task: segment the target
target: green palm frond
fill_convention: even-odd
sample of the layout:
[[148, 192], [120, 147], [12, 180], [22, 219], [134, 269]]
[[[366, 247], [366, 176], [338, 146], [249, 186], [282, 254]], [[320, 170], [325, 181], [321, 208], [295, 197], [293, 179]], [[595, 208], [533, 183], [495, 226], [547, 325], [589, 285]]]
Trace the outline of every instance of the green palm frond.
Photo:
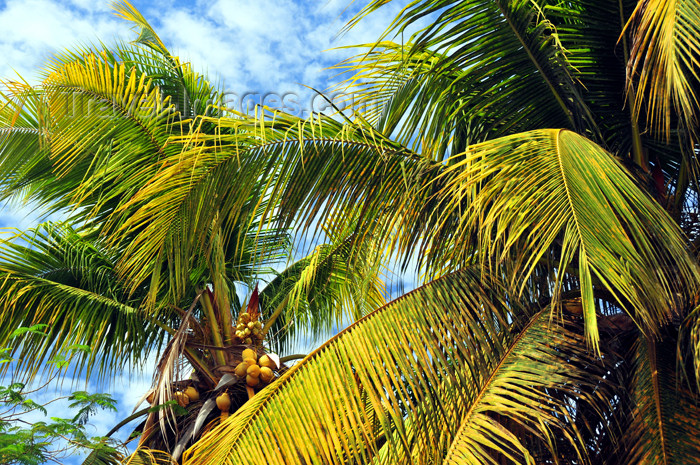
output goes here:
[[[229, 236], [237, 239], [229, 241], [229, 248], [224, 252], [227, 259], [227, 273], [231, 280], [247, 284], [251, 287], [265, 275], [274, 274], [275, 268], [288, 259], [293, 250], [291, 235], [283, 230], [263, 227], [260, 223], [262, 211], [259, 209], [244, 235], [234, 230]], [[238, 224], [237, 228], [242, 228], [246, 224]]]
[[79, 351], [74, 358], [76, 371], [84, 368], [89, 375], [95, 369], [101, 378], [130, 366], [135, 367], [144, 361], [150, 350], [162, 344], [165, 334], [156, 327], [149, 325], [145, 314], [138, 310], [138, 296], [128, 296], [114, 271], [114, 257], [89, 236], [62, 225], [44, 224], [34, 229], [4, 240], [0, 249], [0, 327], [0, 339], [5, 343], [17, 327], [47, 324], [45, 338], [29, 334], [16, 349], [17, 371], [32, 376], [58, 354], [71, 352], [71, 348], [78, 345], [91, 347], [89, 353]]
[[223, 94], [202, 75], [194, 71], [190, 63], [180, 61], [178, 57], [163, 54], [141, 46], [137, 44], [121, 44], [116, 48], [115, 53], [119, 59], [129, 66], [134, 66], [147, 75], [155, 85], [159, 87], [164, 94], [169, 96], [178, 112], [185, 120], [194, 118], [198, 115], [216, 116], [221, 114], [220, 108], [223, 102]]
[[[481, 141], [489, 134], [505, 135], [545, 127], [564, 127], [584, 133], [599, 134], [597, 123], [582, 96], [582, 89], [573, 77], [574, 70], [567, 59], [567, 53], [558, 38], [555, 24], [548, 19], [547, 2], [521, 1], [446, 0], [442, 1], [414, 1], [405, 7], [386, 32], [399, 34], [415, 23], [431, 15], [437, 19], [410, 38], [410, 48], [377, 44], [378, 51], [350, 64], [350, 69], [357, 71], [359, 79], [370, 79], [368, 92], [378, 88], [390, 92], [394, 88], [396, 99], [407, 90], [405, 85], [394, 85], [406, 75], [406, 84], [415, 90], [404, 93], [412, 100], [388, 109], [400, 112], [390, 118], [396, 122], [404, 117], [401, 142], [407, 144], [417, 137], [424, 140], [422, 144], [424, 153], [431, 153], [436, 148], [450, 147], [440, 139], [461, 138], [470, 143]], [[387, 3], [383, 0], [372, 1], [358, 16], [356, 21]], [[445, 154], [436, 154], [433, 158], [443, 158]]]
[[51, 124], [43, 94], [26, 83], [11, 81], [0, 84], [7, 89], [1, 94], [2, 102], [0, 106], [0, 152], [2, 156], [0, 164], [0, 176], [2, 180], [0, 195], [1, 199], [20, 200], [33, 199], [41, 204], [48, 206], [51, 198], [67, 196], [73, 187], [58, 182], [52, 167], [50, 144], [46, 136], [50, 129]]
[[[313, 229], [313, 236], [317, 236], [323, 224], [331, 219], [347, 226], [356, 223], [363, 233], [358, 238], [371, 237], [375, 240], [386, 238], [398, 222], [393, 215], [400, 216], [415, 203], [427, 202], [428, 193], [423, 189], [437, 173], [442, 165], [423, 157], [375, 130], [362, 120], [352, 123], [342, 123], [320, 114], [304, 120], [277, 113], [271, 123], [258, 118], [254, 123], [265, 136], [264, 142], [251, 149], [264, 152], [276, 162], [277, 180], [271, 200], [273, 205], [279, 205], [279, 211], [275, 211], [280, 224], [290, 226], [298, 216], [305, 230]], [[347, 218], [343, 212], [355, 212]]]
[[[459, 71], [443, 69], [441, 57], [437, 52], [430, 51], [418, 52], [410, 43], [402, 45], [387, 41], [367, 46], [369, 52], [360, 54], [341, 63], [335, 67], [352, 74], [340, 87], [351, 93], [351, 100], [354, 110], [361, 113], [362, 117], [383, 133], [390, 134], [396, 132], [396, 139], [412, 143], [412, 148], [441, 160], [445, 155], [447, 147], [451, 147], [452, 152], [461, 152], [470, 139], [481, 140], [489, 130], [484, 121], [465, 126], [465, 112], [457, 110], [461, 96], [459, 92], [444, 92], [460, 78]], [[415, 134], [422, 134], [416, 139]]]
[[626, 432], [624, 447], [626, 455], [623, 463], [656, 464], [686, 464], [689, 458], [700, 456], [700, 443], [697, 434], [700, 429], [700, 410], [697, 404], [697, 394], [690, 391], [676, 376], [676, 345], [671, 341], [657, 341], [639, 338], [634, 355], [635, 374], [631, 387], [632, 396], [636, 406], [632, 423]]
[[590, 134], [586, 135], [607, 150], [621, 157], [626, 157], [631, 154], [639, 164], [643, 155], [638, 145], [641, 137], [635, 120], [626, 106], [626, 96], [623, 86], [630, 45], [627, 34], [622, 35], [625, 22], [636, 6], [636, 0], [627, 0], [616, 2], [600, 2], [593, 0], [578, 0], [564, 4], [557, 2], [550, 2], [542, 7], [547, 13], [547, 17], [557, 26], [556, 35], [567, 52], [566, 57], [571, 66], [573, 78], [580, 83], [585, 100], [590, 109], [601, 132], [600, 137]]
[[263, 319], [267, 321], [268, 341], [279, 353], [286, 352], [294, 345], [302, 340], [318, 340], [319, 335], [325, 335], [363, 317], [372, 310], [384, 304], [385, 287], [382, 279], [381, 255], [374, 242], [369, 240], [359, 246], [351, 229], [336, 231], [326, 228], [331, 242], [319, 245], [308, 255], [295, 262], [280, 273], [260, 292], [260, 303], [263, 310]]
[[165, 94], [170, 96], [180, 114], [185, 118], [192, 118], [198, 115], [206, 115], [211, 116], [219, 113], [217, 106], [221, 106], [223, 94], [213, 86], [205, 77], [194, 71], [189, 63], [182, 63], [178, 57], [172, 55], [152, 27], [139, 11], [129, 2], [125, 0], [119, 0], [112, 3], [113, 8], [118, 16], [132, 23], [139, 34], [133, 47], [122, 45], [117, 48], [117, 54], [128, 65], [133, 65], [145, 73]]
[[[608, 369], [588, 356], [580, 332], [550, 322], [548, 310], [531, 312], [505, 303], [503, 289], [485, 290], [478, 285], [480, 274], [462, 271], [427, 284], [372, 313], [333, 338], [265, 390], [259, 393], [232, 417], [213, 430], [185, 454], [185, 463], [368, 463], [386, 453], [385, 463], [432, 463], [473, 448], [473, 463], [482, 463], [476, 457], [507, 457], [515, 451], [526, 457], [566, 446], [586, 456], [581, 437], [590, 432], [577, 429], [572, 418], [576, 409], [567, 412], [558, 395], [590, 407], [605, 405], [609, 392], [603, 379]], [[526, 445], [516, 438], [521, 427], [538, 439]], [[494, 432], [511, 428], [511, 434], [494, 436]], [[367, 398], [373, 412], [367, 412], [362, 396]]]
[[[201, 131], [201, 126], [214, 119], [199, 117], [200, 123], [189, 134], [169, 140], [170, 147], [180, 147], [172, 156], [161, 159], [162, 168], [139, 188], [123, 207], [128, 216], [120, 212], [118, 227], [110, 231], [113, 243], [125, 243], [125, 254], [119, 264], [120, 273], [136, 288], [148, 280], [154, 292], [162, 286], [161, 273], [165, 266], [170, 270], [171, 289], [179, 296], [186, 285], [191, 266], [201, 256], [200, 252], [210, 250], [213, 236], [221, 234], [224, 249], [236, 252], [228, 257], [238, 262], [246, 249], [240, 245], [258, 234], [253, 228], [262, 228], [259, 215], [269, 204], [264, 190], [274, 181], [273, 164], [268, 162], [265, 151], [257, 152], [249, 149], [261, 145], [256, 134], [247, 132], [246, 121], [232, 118], [216, 121], [222, 132], [230, 128], [231, 134], [211, 135]], [[266, 242], [273, 247], [262, 253], [276, 254], [287, 233], [285, 229], [278, 229], [278, 240], [272, 239]], [[245, 127], [237, 133], [239, 126]], [[265, 245], [261, 241], [256, 247]]]
[[108, 446], [106, 447], [96, 449], [89, 453], [82, 463], [82, 465], [122, 465], [125, 457], [121, 451]]
[[83, 219], [105, 219], [124, 199], [130, 196], [160, 168], [159, 158], [167, 157], [174, 150], [165, 144], [177, 122], [176, 112], [165, 95], [134, 67], [128, 67], [107, 50], [90, 50], [82, 54], [58, 58], [48, 67], [47, 76], [38, 89], [15, 85], [0, 112], [0, 118], [3, 129], [3, 159], [0, 168], [3, 177], [13, 180], [3, 187], [3, 197], [16, 196], [18, 188], [27, 198], [47, 206], [51, 212], [81, 205], [79, 212]]
[[76, 184], [75, 192], [70, 201], [81, 205], [94, 204], [92, 208], [103, 215], [111, 212], [122, 199], [131, 197], [137, 189], [155, 175], [162, 159], [178, 151], [177, 147], [168, 147], [166, 143], [177, 121], [175, 110], [168, 98], [139, 71], [115, 60], [113, 56], [104, 51], [101, 55], [93, 54], [87, 55], [81, 60], [57, 64], [44, 82], [48, 108], [52, 118], [50, 137], [52, 159], [57, 177], [73, 179]]

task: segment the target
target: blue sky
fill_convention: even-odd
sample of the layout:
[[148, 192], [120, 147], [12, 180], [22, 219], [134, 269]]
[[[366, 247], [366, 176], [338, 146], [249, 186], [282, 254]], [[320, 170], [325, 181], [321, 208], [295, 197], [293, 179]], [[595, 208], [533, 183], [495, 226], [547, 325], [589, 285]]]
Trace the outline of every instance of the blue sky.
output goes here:
[[[316, 106], [312, 93], [302, 83], [323, 91], [338, 81], [334, 71], [324, 69], [349, 56], [349, 50], [322, 51], [346, 45], [373, 42], [378, 38], [401, 7], [391, 4], [379, 13], [369, 17], [348, 33], [339, 37], [338, 33], [347, 20], [365, 4], [357, 0], [349, 6], [350, 0], [246, 0], [174, 1], [133, 1], [173, 53], [192, 63], [195, 69], [206, 72], [212, 81], [221, 83], [236, 103], [246, 94], [255, 101], [268, 94], [268, 104], [276, 98], [292, 100], [300, 112]], [[0, 0], [0, 78], [16, 79], [17, 73], [30, 83], [37, 83], [39, 67], [53, 54], [64, 49], [100, 41], [110, 44], [118, 40], [132, 40], [134, 36], [127, 23], [112, 14], [109, 2], [105, 0]], [[126, 374], [105, 388], [119, 401], [119, 413], [103, 412], [93, 419], [93, 434], [102, 435], [134, 408], [134, 402], [150, 385], [150, 372]], [[0, 226], [25, 228], [37, 223], [38, 217], [31, 205], [9, 205], [0, 211]], [[51, 405], [50, 416], [67, 416], [66, 402]], [[36, 400], [47, 400], [56, 396], [57, 392], [52, 389]], [[78, 459], [67, 459], [66, 464], [80, 463]], [[85, 384], [79, 382], [74, 388], [83, 389]], [[96, 387], [91, 382], [88, 388], [94, 391]]]

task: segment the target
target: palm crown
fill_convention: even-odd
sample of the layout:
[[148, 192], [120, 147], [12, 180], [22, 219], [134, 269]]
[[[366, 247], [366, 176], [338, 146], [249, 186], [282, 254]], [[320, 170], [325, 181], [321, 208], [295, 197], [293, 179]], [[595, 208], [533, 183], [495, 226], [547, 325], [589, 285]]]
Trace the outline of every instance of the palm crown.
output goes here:
[[[186, 308], [201, 283], [210, 283], [218, 308], [230, 308], [232, 263], [263, 263], [290, 227], [320, 236], [323, 224], [350, 268], [337, 271], [355, 291], [374, 281], [377, 250], [407, 267], [415, 258], [426, 281], [417, 289], [361, 318], [252, 397], [184, 454], [187, 463], [680, 463], [700, 454], [697, 407], [700, 367], [697, 250], [697, 74], [700, 34], [695, 1], [659, 2], [415, 0], [401, 12], [378, 43], [338, 66], [347, 71], [356, 106], [351, 120], [317, 115], [307, 121], [284, 114], [235, 115], [217, 106], [172, 112], [160, 94], [192, 103], [217, 93], [169, 54], [145, 20], [126, 3], [118, 10], [141, 26], [140, 48], [70, 55], [49, 71], [41, 93], [17, 84], [4, 109], [3, 171], [7, 195], [23, 192], [56, 209], [78, 204], [72, 215], [91, 228], [77, 237], [105, 240], [92, 264], [113, 263], [89, 278], [101, 300], [108, 290], [138, 301], [125, 307], [105, 307], [125, 319], [140, 309]], [[70, 122], [61, 111], [66, 87], [109, 97], [125, 113], [109, 124], [93, 117]], [[17, 283], [5, 296], [3, 320], [16, 326], [28, 317], [17, 309], [18, 294], [34, 305], [49, 305], [51, 292], [28, 296]], [[7, 284], [26, 271], [29, 251], [7, 242]], [[400, 45], [386, 39], [428, 15], [432, 23]], [[60, 294], [77, 321], [88, 321], [92, 314], [68, 299], [74, 292]], [[136, 350], [144, 346], [163, 332], [145, 330], [133, 336]], [[117, 344], [99, 352], [105, 359], [139, 351]], [[262, 310], [285, 309], [295, 300], [283, 293]], [[389, 2], [372, 1], [347, 27]], [[47, 353], [52, 348], [28, 344], [26, 349]], [[116, 325], [102, 322], [104, 335]]]

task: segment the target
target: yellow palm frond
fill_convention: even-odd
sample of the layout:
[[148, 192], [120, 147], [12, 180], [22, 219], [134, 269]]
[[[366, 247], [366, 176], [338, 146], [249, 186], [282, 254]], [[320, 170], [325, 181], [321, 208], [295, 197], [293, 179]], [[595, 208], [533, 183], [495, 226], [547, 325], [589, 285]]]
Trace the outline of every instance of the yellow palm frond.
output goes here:
[[[504, 289], [489, 291], [479, 286], [479, 273], [463, 271], [439, 279], [408, 294], [367, 316], [329, 341], [255, 397], [185, 453], [185, 464], [249, 463], [266, 464], [319, 463], [427, 463], [461, 453], [463, 444], [473, 452], [471, 463], [483, 463], [478, 457], [553, 454], [556, 447], [569, 448], [579, 457], [587, 455], [579, 437], [582, 432], [556, 396], [570, 397], [572, 402], [594, 406], [611, 394], [603, 379], [608, 368], [593, 364], [574, 326], [566, 327], [550, 323], [547, 310], [530, 312], [516, 304], [513, 308], [499, 296]], [[527, 444], [516, 438], [518, 428], [524, 428], [533, 435]], [[503, 428], [512, 430], [511, 435], [495, 435]]]
[[635, 114], [638, 118], [645, 115], [648, 126], [655, 132], [662, 135], [668, 140], [671, 133], [674, 116], [678, 116], [684, 129], [697, 134], [697, 129], [700, 122], [700, 99], [697, 93], [697, 84], [700, 79], [700, 8], [695, 0], [640, 0], [627, 26], [631, 29], [633, 38], [630, 59], [628, 65], [628, 94], [632, 99], [632, 103]]
[[[476, 249], [467, 247], [475, 237], [482, 265], [495, 267], [507, 262], [507, 276], [519, 293], [538, 265], [547, 261], [552, 247], [560, 247], [557, 260], [549, 265], [556, 300], [564, 273], [576, 274], [580, 283], [588, 339], [594, 346], [598, 339], [593, 287], [604, 287], [632, 317], [643, 331], [653, 334], [670, 321], [675, 311], [680, 311], [697, 289], [698, 277], [694, 261], [687, 253], [683, 236], [673, 221], [659, 205], [636, 187], [632, 179], [608, 153], [587, 139], [569, 131], [543, 130], [501, 138], [472, 146], [443, 172], [440, 191], [435, 195], [438, 234], [432, 239], [434, 246], [430, 252], [438, 262], [467, 264]], [[450, 242], [450, 247], [438, 246]]]

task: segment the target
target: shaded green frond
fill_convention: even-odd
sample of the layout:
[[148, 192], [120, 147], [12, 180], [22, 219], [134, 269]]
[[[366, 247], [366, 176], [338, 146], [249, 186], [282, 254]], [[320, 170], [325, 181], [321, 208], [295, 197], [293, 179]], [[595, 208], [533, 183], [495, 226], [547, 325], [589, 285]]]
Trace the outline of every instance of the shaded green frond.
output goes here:
[[676, 344], [671, 341], [656, 341], [640, 338], [637, 342], [636, 350], [634, 355], [635, 373], [631, 387], [631, 393], [636, 406], [632, 423], [627, 430], [624, 444], [626, 455], [624, 463], [673, 465], [687, 464], [690, 457], [700, 457], [700, 441], [697, 436], [700, 431], [700, 410], [697, 403], [697, 395], [688, 391], [686, 385], [679, 381], [675, 373], [676, 365]]
[[107, 447], [96, 449], [89, 453], [82, 463], [82, 465], [122, 465], [125, 458], [121, 451], [107, 446]]
[[27, 334], [21, 345], [16, 346], [17, 371], [32, 376], [45, 366], [47, 361], [61, 353], [71, 352], [71, 346], [86, 345], [91, 348], [89, 354], [82, 352], [74, 354], [75, 369], [90, 372], [97, 368], [100, 378], [144, 361], [149, 350], [160, 344], [165, 334], [147, 323], [146, 316], [138, 309], [138, 300], [129, 299], [114, 271], [113, 256], [99, 248], [98, 242], [65, 226], [46, 224], [3, 241], [0, 250], [0, 339], [5, 345], [13, 331], [19, 327], [46, 324], [45, 337]]
[[6, 89], [1, 95], [2, 101], [0, 105], [0, 196], [4, 199], [15, 199], [22, 200], [33, 197], [38, 185], [45, 189], [51, 189], [59, 195], [66, 195], [71, 189], [56, 183], [56, 177], [52, 170], [52, 163], [50, 157], [50, 146], [47, 136], [51, 124], [46, 110], [45, 101], [42, 94], [26, 83], [12, 82], [1, 82]]
[[[556, 396], [563, 396], [594, 409], [606, 404], [607, 392], [603, 378], [608, 369], [587, 355], [581, 334], [549, 322], [548, 310], [532, 313], [506, 305], [504, 289], [485, 290], [478, 285], [479, 274], [463, 270], [430, 283], [377, 310], [336, 336], [243, 406], [235, 415], [214, 429], [185, 454], [185, 464], [248, 463], [372, 463], [373, 458], [388, 463], [438, 463], [447, 455], [455, 437], [478, 445], [485, 455], [499, 456], [517, 443], [511, 442], [521, 426], [536, 438], [529, 449], [554, 454], [554, 441], [585, 454], [580, 436], [572, 421], [576, 408], [569, 412]], [[488, 438], [496, 422], [504, 429], [513, 428], [510, 437]], [[472, 429], [473, 438], [460, 434], [460, 427]], [[373, 412], [367, 412], [362, 397], [366, 395]]]
[[245, 283], [252, 287], [260, 279], [260, 275], [274, 274], [274, 267], [284, 263], [292, 252], [291, 235], [284, 230], [260, 227], [260, 210], [250, 225], [238, 224], [238, 229], [248, 225], [248, 230], [242, 239], [238, 232], [232, 232], [229, 236], [237, 239], [229, 241], [229, 249], [225, 252], [227, 259], [227, 273], [231, 280]]
[[641, 147], [634, 147], [641, 137], [635, 121], [631, 117], [631, 112], [626, 104], [626, 94], [622, 84], [625, 80], [625, 72], [629, 55], [630, 42], [627, 34], [621, 35], [625, 24], [636, 5], [636, 0], [628, 0], [605, 2], [593, 0], [575, 0], [564, 3], [550, 0], [543, 8], [548, 17], [556, 26], [556, 36], [565, 50], [567, 59], [571, 67], [572, 77], [580, 83], [583, 97], [591, 111], [600, 130], [600, 138], [593, 134], [586, 135], [607, 150], [621, 157], [633, 156], [640, 165], [643, 154], [632, 152], [639, 151]]
[[[435, 17], [434, 21], [411, 37], [409, 47], [392, 47], [384, 54], [385, 44], [377, 43], [378, 51], [356, 61], [350, 68], [358, 72], [358, 78], [370, 79], [369, 88], [396, 89], [395, 98], [408, 96], [411, 100], [387, 109], [398, 113], [390, 119], [403, 122], [405, 134], [398, 140], [406, 145], [416, 138], [425, 139], [422, 149], [440, 160], [445, 154], [432, 155], [431, 151], [450, 147], [444, 139], [459, 138], [466, 140], [456, 141], [459, 152], [467, 144], [482, 141], [491, 133], [499, 136], [546, 127], [564, 127], [584, 133], [599, 134], [597, 124], [583, 97], [581, 87], [572, 76], [574, 71], [567, 59], [567, 53], [558, 38], [555, 24], [549, 20], [544, 1], [445, 0], [441, 1], [416, 1], [405, 7], [386, 32], [402, 32], [411, 25], [428, 17]], [[388, 2], [379, 0], [368, 5], [360, 17]], [[402, 85], [394, 85], [404, 80], [411, 90]]]

